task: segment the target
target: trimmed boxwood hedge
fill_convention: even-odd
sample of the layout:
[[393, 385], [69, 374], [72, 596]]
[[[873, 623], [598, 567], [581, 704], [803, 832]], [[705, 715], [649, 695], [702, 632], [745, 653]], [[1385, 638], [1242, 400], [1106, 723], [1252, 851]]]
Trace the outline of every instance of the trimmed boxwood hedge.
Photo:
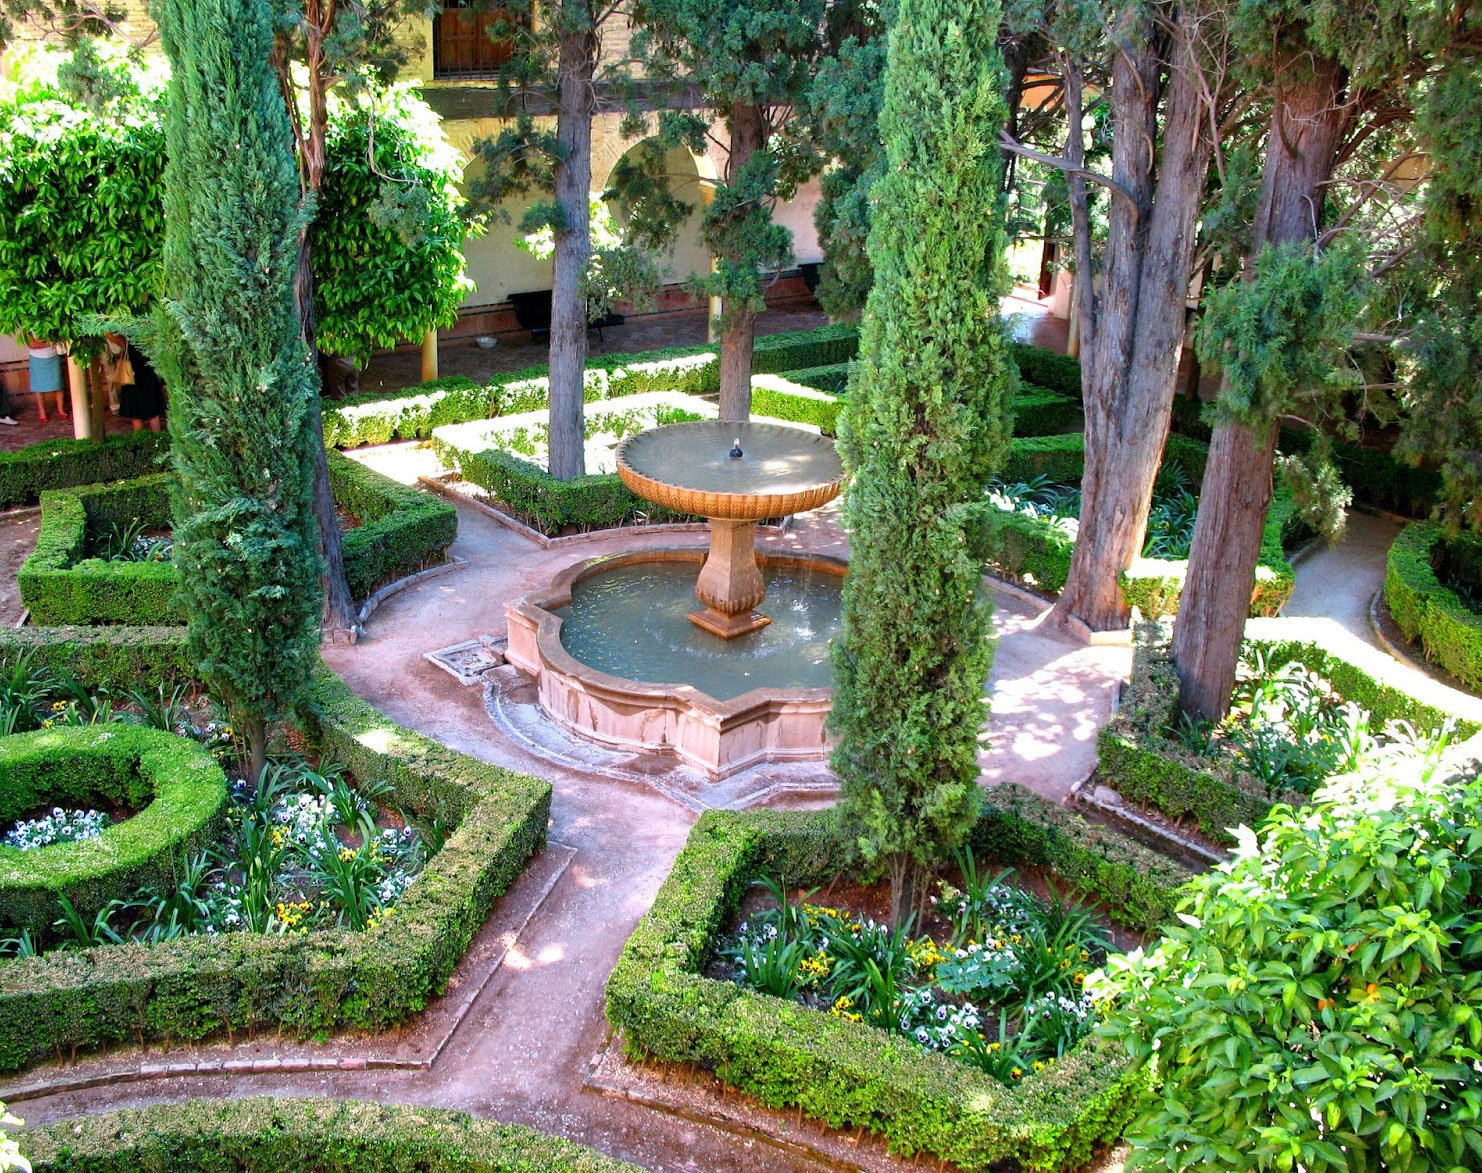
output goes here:
[[[886, 1033], [702, 975], [719, 933], [752, 880], [765, 872], [801, 884], [828, 882], [839, 870], [838, 842], [830, 813], [708, 811], [700, 817], [652, 907], [629, 939], [607, 985], [607, 1014], [631, 1055], [700, 1066], [773, 1108], [795, 1107], [835, 1128], [858, 1127], [882, 1134], [899, 1154], [927, 1153], [972, 1170], [1008, 1161], [1025, 1170], [1058, 1170], [1085, 1164], [1096, 1148], [1117, 1138], [1144, 1086], [1118, 1045], [1103, 1039], [1088, 1039], [1057, 1063], [1009, 1088], [975, 1070]], [[1139, 921], [1172, 899], [1150, 891], [1158, 877], [1133, 875], [1150, 853], [1112, 848], [1110, 831], [1096, 841], [1081, 840], [1075, 823], [1028, 813], [1035, 800], [1024, 791], [1012, 796], [993, 790], [979, 842], [1002, 849], [1001, 863], [1070, 861], [1075, 876], [1119, 875], [1127, 887], [1107, 893], [1114, 899], [1137, 886]]]
[[1437, 523], [1419, 522], [1405, 526], [1387, 554], [1384, 599], [1398, 627], [1408, 640], [1420, 642], [1426, 656], [1472, 689], [1482, 688], [1482, 619], [1439, 579], [1434, 564], [1440, 548], [1447, 540], [1444, 528]]
[[1013, 343], [1012, 354], [1024, 382], [1059, 393], [1079, 403], [1082, 395], [1081, 363], [1078, 359], [1044, 348], [1024, 343]]
[[396, 912], [368, 931], [318, 930], [297, 937], [234, 933], [48, 954], [0, 963], [0, 1070], [13, 1071], [60, 1052], [129, 1040], [198, 1039], [226, 1031], [270, 1026], [303, 1036], [341, 1028], [382, 1030], [404, 1020], [440, 991], [495, 902], [545, 842], [552, 788], [542, 780], [473, 759], [400, 727], [363, 701], [327, 669], [320, 669], [300, 723], [324, 759], [342, 763], [358, 778], [389, 783], [389, 801], [422, 814], [438, 814], [456, 828], [396, 906]]
[[45, 490], [137, 477], [156, 471], [168, 449], [168, 435], [145, 430], [108, 437], [100, 441], [59, 438], [31, 445], [17, 451], [0, 453], [0, 507], [35, 503]]
[[555, 536], [572, 527], [582, 531], [617, 526], [641, 516], [657, 521], [683, 520], [685, 516], [635, 496], [615, 474], [590, 474], [564, 481], [553, 477], [542, 467], [506, 451], [494, 448], [470, 453], [434, 437], [432, 446], [441, 461], [465, 480], [484, 489], [518, 519], [547, 536]]
[[[975, 514], [982, 526], [975, 546], [994, 571], [1031, 583], [1046, 594], [1059, 594], [1067, 578], [1074, 541], [1062, 528], [1046, 520], [989, 509]], [[1278, 490], [1268, 511], [1249, 614], [1256, 617], [1276, 615], [1292, 593], [1296, 578], [1283, 550], [1299, 524], [1292, 499], [1284, 490]], [[1006, 482], [1044, 476], [1055, 482], [1079, 483], [1084, 471], [1084, 437], [1082, 433], [1015, 438], [1001, 476]], [[1138, 559], [1120, 578], [1125, 599], [1147, 618], [1158, 618], [1176, 611], [1187, 566], [1186, 560]], [[1202, 480], [1208, 447], [1182, 436], [1170, 435], [1164, 448], [1164, 464], [1177, 463], [1195, 484]]]
[[116, 626], [84, 626], [0, 628], [0, 659], [9, 664], [24, 656], [36, 668], [45, 668], [55, 676], [71, 675], [95, 688], [122, 691], [138, 687], [141, 680], [158, 681], [168, 686], [195, 681], [197, 674], [188, 653], [184, 626]]
[[68, 1119], [20, 1133], [20, 1144], [36, 1173], [178, 1173], [183, 1170], [230, 1170], [234, 1173], [496, 1173], [623, 1173], [636, 1167], [560, 1138], [446, 1109], [389, 1105], [355, 1100], [263, 1096], [168, 1103]]
[[814, 389], [841, 396], [847, 391], [849, 378], [853, 363], [847, 361], [820, 366], [805, 368], [788, 372], [788, 377], [792, 381]]
[[793, 380], [791, 376], [759, 375], [753, 377], [751, 409], [753, 417], [765, 417], [817, 427], [824, 435], [836, 435], [838, 417], [843, 407], [844, 400], [832, 393], [817, 390]]
[[[1301, 806], [1309, 796], [1296, 791], [1271, 792], [1262, 782], [1224, 762], [1215, 762], [1194, 753], [1167, 734], [1175, 722], [1178, 682], [1170, 651], [1170, 629], [1167, 623], [1146, 622], [1137, 628], [1131, 677], [1115, 716], [1098, 734], [1098, 772], [1125, 800], [1153, 807], [1174, 820], [1192, 818], [1204, 834], [1224, 844], [1235, 841], [1229, 830], [1241, 824], [1256, 828], [1277, 802]], [[1260, 634], [1247, 634], [1247, 649], [1259, 649], [1273, 668], [1296, 661], [1328, 681], [1337, 695], [1370, 711], [1378, 725], [1402, 719], [1421, 731], [1436, 732], [1447, 720], [1455, 720], [1458, 737], [1470, 737], [1480, 726], [1452, 716], [1374, 678], [1367, 670], [1317, 642]]]
[[[342, 448], [400, 440], [426, 439], [435, 427], [545, 408], [548, 402], [547, 367], [539, 365], [480, 384], [460, 377], [414, 387], [395, 393], [373, 392], [324, 405], [324, 428], [326, 445]], [[715, 394], [719, 388], [719, 350], [715, 344], [591, 358], [585, 372], [585, 398], [590, 402], [652, 391], [677, 391], [695, 394]], [[830, 326], [812, 330], [761, 336], [756, 339], [752, 370], [759, 375], [848, 361], [857, 350], [857, 330], [851, 326]]]
[[26, 850], [0, 845], [0, 928], [10, 932], [28, 930], [38, 939], [53, 937], [52, 924], [63, 913], [59, 898], [63, 895], [87, 919], [114, 899], [128, 899], [142, 886], [170, 882], [181, 859], [217, 841], [227, 795], [225, 774], [209, 752], [195, 742], [153, 729], [114, 723], [95, 726], [56, 728], [0, 738], [0, 826], [54, 804], [81, 809], [101, 803], [138, 811], [132, 817], [112, 825], [96, 837]]
[[[36, 624], [45, 626], [94, 623], [171, 624], [184, 621], [175, 597], [177, 570], [171, 562], [107, 561], [86, 555], [88, 537], [109, 525], [122, 528], [137, 517], [148, 528], [168, 528], [171, 522], [168, 495], [172, 474], [158, 474], [131, 480], [48, 492], [42, 497], [42, 521], [35, 550], [17, 574], [21, 597]], [[328, 454], [334, 500], [364, 522], [344, 535], [345, 571], [352, 595], [362, 599], [383, 582], [415, 572], [428, 563], [440, 561], [456, 536], [457, 516], [453, 506], [427, 493], [401, 485], [337, 453]]]

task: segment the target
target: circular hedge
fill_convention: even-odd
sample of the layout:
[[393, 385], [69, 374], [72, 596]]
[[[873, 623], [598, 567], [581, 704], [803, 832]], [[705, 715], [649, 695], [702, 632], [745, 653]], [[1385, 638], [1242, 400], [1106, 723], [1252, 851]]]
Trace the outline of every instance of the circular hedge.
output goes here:
[[1426, 656], [1469, 687], [1482, 689], [1482, 618], [1439, 578], [1435, 567], [1438, 557], [1447, 554], [1447, 535], [1441, 526], [1431, 522], [1417, 522], [1406, 526], [1391, 547], [1387, 559], [1383, 597], [1397, 626], [1407, 639], [1420, 642]]
[[132, 817], [110, 826], [98, 837], [25, 850], [0, 845], [0, 923], [10, 930], [29, 929], [34, 935], [47, 935], [61, 912], [59, 897], [63, 895], [87, 918], [115, 899], [131, 897], [139, 887], [172, 880], [179, 859], [206, 846], [217, 838], [227, 796], [225, 773], [208, 752], [195, 742], [152, 729], [120, 723], [59, 728], [0, 738], [0, 826], [52, 805], [82, 807], [99, 801], [139, 811]]
[[249, 1097], [168, 1104], [73, 1119], [17, 1134], [21, 1149], [37, 1173], [162, 1173], [181, 1169], [318, 1173], [411, 1173], [449, 1173], [457, 1171], [492, 1173], [636, 1173], [635, 1167], [562, 1139], [453, 1111], [312, 1098]]

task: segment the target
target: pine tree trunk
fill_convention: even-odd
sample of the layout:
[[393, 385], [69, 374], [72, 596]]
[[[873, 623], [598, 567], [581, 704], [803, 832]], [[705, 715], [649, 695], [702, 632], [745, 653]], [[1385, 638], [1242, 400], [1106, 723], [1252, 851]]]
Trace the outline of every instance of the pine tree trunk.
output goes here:
[[[726, 421], [744, 421], [750, 418], [751, 388], [751, 373], [754, 345], [756, 313], [748, 306], [733, 304], [733, 299], [725, 299], [722, 309], [724, 328], [721, 340], [719, 418]], [[766, 145], [766, 125], [763, 110], [757, 106], [739, 106], [732, 113], [728, 168], [728, 176], [735, 176], [752, 156]]]
[[891, 886], [891, 900], [890, 923], [892, 928], [901, 929], [912, 923], [918, 910], [918, 901], [922, 894], [924, 876], [922, 867], [910, 854], [905, 852], [892, 855], [887, 863]]
[[590, 217], [592, 82], [596, 55], [588, 0], [564, 0], [563, 11], [564, 28], [558, 51], [557, 134], [562, 156], [555, 169], [555, 198], [562, 211], [563, 226], [555, 235], [549, 363], [550, 388], [549, 473], [557, 479], [571, 479], [584, 473], [584, 374], [587, 356], [588, 321], [584, 279], [590, 258]]
[[[1112, 94], [1116, 113], [1113, 177], [1128, 194], [1112, 198], [1102, 288], [1092, 306], [1087, 278], [1089, 247], [1077, 239], [1077, 284], [1087, 294], [1081, 308], [1086, 458], [1079, 529], [1066, 583], [1055, 609], [1057, 620], [1076, 619], [1094, 631], [1124, 628], [1129, 612], [1120, 587], [1120, 575], [1141, 552], [1153, 487], [1167, 435], [1182, 343], [1198, 216], [1213, 145], [1208, 133], [1207, 103], [1183, 28], [1178, 34], [1166, 99], [1161, 163], [1155, 176], [1147, 144], [1157, 136], [1158, 76], [1165, 50], [1149, 27], [1129, 41], [1140, 49], [1118, 54]], [[1199, 18], [1196, 5], [1182, 14], [1186, 26]], [[1089, 235], [1089, 227], [1077, 226], [1077, 237]]]
[[268, 728], [266, 721], [259, 717], [239, 719], [239, 724], [247, 755], [246, 778], [250, 786], [257, 787], [267, 763]]
[[[1271, 497], [1276, 428], [1273, 419], [1262, 428], [1222, 423], [1213, 433], [1172, 647], [1180, 683], [1179, 707], [1196, 720], [1215, 720], [1225, 715], [1236, 676], [1264, 525]], [[1267, 148], [1262, 194], [1247, 261], [1252, 261], [1265, 246], [1315, 240], [1321, 225], [1323, 197], [1350, 114], [1343, 100], [1345, 73], [1335, 61], [1306, 54], [1288, 64], [1288, 75], [1300, 80], [1277, 87]]]

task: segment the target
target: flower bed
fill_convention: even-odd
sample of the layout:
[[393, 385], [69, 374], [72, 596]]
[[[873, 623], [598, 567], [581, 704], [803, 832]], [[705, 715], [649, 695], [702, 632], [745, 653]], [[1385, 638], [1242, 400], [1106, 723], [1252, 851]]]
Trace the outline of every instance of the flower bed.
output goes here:
[[90, 918], [114, 900], [130, 896], [142, 886], [170, 881], [182, 856], [205, 848], [217, 835], [226, 798], [226, 776], [207, 750], [189, 740], [156, 730], [114, 723], [81, 727], [44, 729], [0, 738], [0, 825], [9, 824], [53, 803], [104, 803], [139, 812], [86, 838], [27, 849], [0, 845], [0, 929], [43, 935], [50, 930], [64, 896], [79, 915]]
[[[1098, 1146], [1116, 1138], [1140, 1086], [1116, 1044], [1087, 1038], [1042, 1072], [1030, 1071], [1012, 1085], [873, 1027], [703, 975], [748, 885], [761, 874], [785, 876], [790, 883], [826, 883], [838, 871], [838, 846], [828, 814], [708, 812], [701, 817], [649, 913], [631, 936], [607, 986], [608, 1016], [634, 1056], [699, 1065], [772, 1107], [794, 1106], [834, 1127], [861, 1127], [880, 1133], [902, 1154], [927, 1153], [970, 1169], [1010, 1160], [1029, 1170], [1056, 1170], [1083, 1164]], [[974, 837], [975, 849], [1003, 864], [1067, 861], [1077, 878], [1116, 877], [1118, 890], [1144, 894], [1135, 919], [1144, 924], [1154, 903], [1165, 912], [1184, 873], [1104, 828], [1087, 834], [1085, 824], [1015, 788], [1001, 787], [990, 793], [990, 806]], [[1117, 915], [1116, 897], [1108, 891], [1107, 911]]]
[[[1258, 662], [1263, 670], [1246, 688], [1281, 684], [1280, 673], [1298, 667], [1315, 679], [1321, 692], [1314, 706], [1302, 697], [1260, 699], [1256, 703], [1269, 711], [1255, 724], [1236, 705], [1235, 725], [1221, 735], [1227, 752], [1218, 752], [1210, 731], [1181, 726], [1177, 718], [1178, 681], [1169, 650], [1169, 627], [1149, 622], [1138, 627], [1131, 680], [1115, 717], [1098, 734], [1098, 769], [1103, 780], [1127, 800], [1149, 806], [1176, 820], [1192, 818], [1202, 833], [1221, 843], [1235, 842], [1230, 829], [1240, 825], [1256, 827], [1277, 802], [1301, 806], [1324, 773], [1368, 761], [1385, 748], [1379, 735], [1390, 722], [1406, 722], [1421, 739], [1443, 735], [1449, 723], [1453, 738], [1470, 736], [1478, 726], [1455, 719], [1377, 680], [1363, 668], [1316, 642], [1248, 636], [1244, 661]], [[1399, 745], [1406, 731], [1396, 730]]]
[[1396, 623], [1407, 639], [1419, 642], [1427, 659], [1434, 661], [1467, 686], [1482, 690], [1482, 615], [1441, 578], [1436, 567], [1447, 546], [1445, 530], [1434, 522], [1415, 522], [1403, 529], [1387, 554], [1384, 599]]
[[[48, 493], [43, 496], [42, 522], [35, 550], [17, 575], [21, 596], [36, 623], [45, 626], [94, 623], [171, 624], [184, 621], [174, 598], [178, 572], [157, 543], [140, 542], [139, 531], [164, 530], [170, 526], [169, 473]], [[337, 502], [363, 522], [344, 535], [345, 570], [353, 596], [363, 597], [380, 584], [441, 560], [456, 535], [456, 510], [433, 496], [400, 485], [336, 453], [330, 453], [331, 488]], [[110, 543], [119, 548], [113, 552], [99, 547]], [[111, 552], [121, 555], [109, 559], [97, 555]]]
[[[551, 795], [548, 783], [466, 757], [396, 725], [359, 699], [328, 670], [321, 670], [299, 723], [322, 760], [341, 762], [361, 782], [377, 782], [380, 802], [447, 825], [447, 839], [395, 905], [396, 916], [381, 917], [363, 931], [329, 927], [269, 935], [234, 932], [112, 945], [0, 961], [0, 1070], [16, 1070], [54, 1053], [124, 1040], [199, 1039], [216, 1033], [269, 1025], [304, 1035], [340, 1028], [385, 1029], [421, 1009], [441, 988], [495, 901], [544, 842]], [[100, 631], [96, 640], [80, 634], [67, 641], [77, 654], [74, 676], [94, 665], [111, 672], [116, 663], [110, 655], [85, 655], [89, 643], [113, 646]], [[169, 635], [159, 649], [161, 663], [172, 663], [181, 646]]]
[[563, 1139], [455, 1111], [337, 1099], [246, 1097], [156, 1105], [69, 1119], [20, 1133], [21, 1147], [36, 1173], [131, 1173], [141, 1170], [229, 1169], [267, 1173], [348, 1173], [374, 1169], [378, 1173], [447, 1173], [475, 1168], [486, 1173], [631, 1173], [635, 1167]]
[[[1070, 434], [1015, 439], [1001, 477], [1011, 490], [1006, 494], [1002, 483], [988, 501], [996, 507], [980, 511], [979, 547], [993, 572], [1027, 583], [1052, 596], [1064, 587], [1074, 544], [1074, 520], [1035, 504], [1029, 491], [1035, 486], [1062, 487], [1074, 494], [1074, 502], [1065, 507], [1079, 512], [1078, 485], [1084, 469], [1084, 435]], [[1292, 499], [1279, 489], [1268, 511], [1250, 610], [1252, 616], [1275, 616], [1290, 596], [1296, 579], [1283, 551], [1301, 531]], [[1135, 606], [1149, 619], [1176, 612], [1188, 559], [1170, 557], [1151, 544], [1147, 555], [1136, 560], [1122, 576], [1122, 589], [1129, 606]], [[1201, 481], [1208, 448], [1184, 437], [1170, 436], [1164, 454], [1162, 478], [1172, 471], [1179, 473], [1189, 505], [1197, 502], [1188, 489]]]

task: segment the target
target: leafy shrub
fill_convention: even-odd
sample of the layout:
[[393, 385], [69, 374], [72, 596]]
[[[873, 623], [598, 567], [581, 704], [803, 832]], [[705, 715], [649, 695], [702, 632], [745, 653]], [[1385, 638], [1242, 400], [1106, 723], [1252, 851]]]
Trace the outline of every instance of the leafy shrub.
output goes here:
[[1482, 688], [1482, 616], [1466, 605], [1454, 589], [1442, 582], [1433, 565], [1445, 540], [1445, 529], [1433, 522], [1415, 522], [1403, 529], [1387, 554], [1384, 597], [1395, 622], [1407, 639], [1419, 641], [1427, 658], [1434, 661], [1471, 688]]
[[843, 400], [831, 393], [815, 390], [787, 378], [775, 375], [755, 375], [752, 381], [752, 412], [754, 416], [770, 418], [814, 426], [827, 435], [836, 434], [838, 416], [843, 406]]
[[62, 896], [81, 915], [89, 915], [149, 884], [169, 881], [183, 856], [202, 849], [217, 836], [226, 795], [225, 774], [204, 747], [160, 731], [113, 723], [83, 728], [57, 728], [0, 738], [0, 824], [9, 823], [51, 803], [77, 805], [100, 800], [138, 812], [89, 838], [26, 851], [0, 845], [0, 925], [12, 930], [28, 930], [36, 937], [48, 934], [59, 913]]
[[1113, 959], [1093, 990], [1112, 1002], [1106, 1033], [1125, 1043], [1139, 1067], [1156, 1060], [1161, 1089], [1146, 1098], [1127, 1136], [1134, 1148], [1128, 1169], [1302, 1169], [1317, 1172], [1476, 1168], [1482, 1160], [1482, 1109], [1475, 1074], [1482, 1062], [1482, 924], [1474, 898], [1482, 877], [1482, 785], [1475, 776], [1444, 781], [1434, 772], [1401, 778], [1336, 778], [1301, 813], [1279, 807], [1257, 833], [1243, 830], [1234, 857], [1192, 884], [1181, 919], [1152, 951]]
[[1012, 348], [1013, 357], [1024, 383], [1050, 390], [1079, 402], [1082, 392], [1080, 360], [1051, 350], [1023, 343], [1013, 343]]
[[787, 372], [790, 381], [821, 391], [840, 396], [847, 391], [852, 362], [847, 361], [822, 366], [810, 367]]
[[370, 1168], [382, 1173], [458, 1173], [475, 1168], [488, 1173], [632, 1173], [635, 1167], [565, 1140], [524, 1128], [436, 1108], [396, 1106], [342, 1099], [247, 1097], [156, 1105], [65, 1120], [24, 1132], [25, 1148], [36, 1173], [134, 1173], [139, 1170], [229, 1169], [253, 1173], [359, 1173]]
[[1013, 433], [1020, 438], [1061, 434], [1077, 426], [1081, 418], [1081, 405], [1079, 399], [1032, 385], [1021, 384], [1012, 406], [1014, 420]]

